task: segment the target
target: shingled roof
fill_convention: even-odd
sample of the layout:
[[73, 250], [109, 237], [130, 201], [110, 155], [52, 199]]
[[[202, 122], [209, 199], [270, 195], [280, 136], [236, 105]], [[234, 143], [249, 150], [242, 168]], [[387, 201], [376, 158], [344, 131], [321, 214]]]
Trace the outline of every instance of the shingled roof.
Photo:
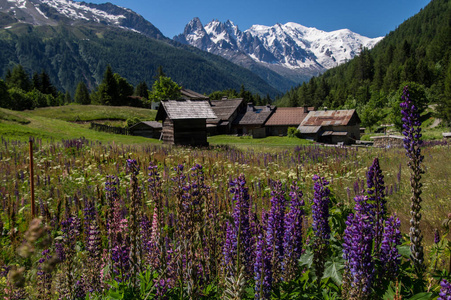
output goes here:
[[216, 114], [213, 111], [210, 106], [209, 101], [205, 100], [162, 100], [160, 106], [156, 116], [156, 120], [164, 120], [166, 115], [172, 120], [181, 119], [213, 119], [217, 118]]
[[157, 129], [161, 129], [162, 127], [162, 123], [155, 121], [144, 121], [139, 123], [138, 123], [130, 127], [129, 129], [132, 129], [140, 125], [144, 124], [152, 128]]
[[183, 99], [187, 99], [196, 100], [194, 99], [201, 100], [208, 100], [209, 98], [209, 97], [193, 91], [191, 90], [182, 88], [180, 92], [181, 92], [181, 98]]
[[241, 104], [242, 104], [243, 100], [242, 98], [237, 98], [239, 99], [216, 100], [212, 100], [210, 101], [212, 110], [213, 110], [217, 117], [218, 118], [214, 120], [210, 120], [214, 123], [221, 121], [229, 121], [230, 117], [234, 114]]
[[300, 124], [302, 126], [347, 126], [353, 117], [355, 116], [357, 122], [360, 123], [360, 120], [357, 115], [354, 109], [352, 110], [337, 110], [315, 111], [310, 111], [309, 113]]
[[254, 106], [250, 103], [248, 103], [247, 111], [243, 114], [239, 114], [233, 123], [237, 125], [263, 125], [268, 119], [274, 111], [275, 107], [270, 105], [264, 106]]
[[308, 113], [304, 107], [278, 107], [268, 120], [265, 125], [268, 126], [299, 126], [304, 119], [308, 114]]

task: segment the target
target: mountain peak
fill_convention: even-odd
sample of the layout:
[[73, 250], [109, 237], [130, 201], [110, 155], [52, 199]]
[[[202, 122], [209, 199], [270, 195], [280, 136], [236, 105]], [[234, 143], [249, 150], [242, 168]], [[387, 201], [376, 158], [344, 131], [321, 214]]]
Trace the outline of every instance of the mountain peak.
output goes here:
[[278, 23], [272, 26], [254, 25], [243, 32], [229, 19], [224, 24], [216, 19], [203, 26], [205, 32], [199, 33], [198, 38], [191, 34], [189, 38], [184, 38], [188, 43], [199, 48], [222, 56], [238, 63], [242, 62], [242, 57], [238, 53], [244, 54], [254, 61], [271, 69], [283, 76], [289, 75], [291, 80], [294, 73], [296, 78], [305, 78], [305, 73], [309, 76], [315, 76], [328, 69], [350, 60], [364, 47], [372, 48], [381, 38], [372, 39], [365, 37], [346, 29], [329, 32], [291, 22], [284, 24]]
[[88, 23], [98, 23], [133, 31], [158, 39], [166, 39], [158, 29], [138, 14], [129, 9], [123, 8], [110, 3], [99, 4], [95, 4], [83, 2], [77, 2], [70, 0], [0, 0], [0, 12], [13, 13], [12, 16], [19, 22], [34, 25], [47, 25], [54, 26], [62, 24], [73, 25]]

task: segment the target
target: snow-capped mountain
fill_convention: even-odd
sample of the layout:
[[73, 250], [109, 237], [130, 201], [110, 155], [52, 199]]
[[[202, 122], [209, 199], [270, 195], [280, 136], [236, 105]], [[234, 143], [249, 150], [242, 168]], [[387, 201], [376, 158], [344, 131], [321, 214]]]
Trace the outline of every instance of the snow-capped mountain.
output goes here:
[[22, 23], [26, 23], [34, 25], [58, 25], [62, 24], [75, 25], [86, 23], [108, 25], [138, 32], [153, 38], [161, 39], [165, 39], [162, 33], [153, 25], [138, 14], [129, 9], [123, 8], [110, 3], [100, 4], [94, 4], [82, 2], [77, 2], [69, 0], [0, 0], [0, 11]]
[[204, 26], [198, 18], [194, 18], [185, 28], [184, 33], [174, 37], [176, 41], [194, 46], [206, 51], [220, 55], [240, 65], [240, 61], [235, 61], [238, 52], [244, 54], [257, 63], [263, 65], [276, 72], [295, 81], [306, 76], [313, 76], [349, 60], [359, 53], [362, 47], [372, 48], [382, 37], [373, 39], [362, 36], [347, 29], [327, 32], [314, 28], [306, 27], [296, 23], [278, 24], [272, 26], [254, 25], [247, 30], [241, 31], [231, 20], [224, 23], [214, 20]]

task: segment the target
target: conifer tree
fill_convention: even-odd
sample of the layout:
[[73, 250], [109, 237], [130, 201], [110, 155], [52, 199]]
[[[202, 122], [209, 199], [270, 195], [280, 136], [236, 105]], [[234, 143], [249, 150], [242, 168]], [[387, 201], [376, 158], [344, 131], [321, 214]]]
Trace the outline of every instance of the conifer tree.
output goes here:
[[91, 104], [91, 100], [90, 97], [89, 92], [84, 82], [81, 81], [77, 86], [74, 99], [76, 103], [84, 105]]

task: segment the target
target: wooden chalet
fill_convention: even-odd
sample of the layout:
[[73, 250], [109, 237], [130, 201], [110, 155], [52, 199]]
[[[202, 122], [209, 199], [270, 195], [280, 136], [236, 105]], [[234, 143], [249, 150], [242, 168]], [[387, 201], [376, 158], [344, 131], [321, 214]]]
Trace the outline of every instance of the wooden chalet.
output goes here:
[[129, 128], [129, 133], [132, 135], [137, 136], [141, 136], [149, 138], [154, 138], [159, 139], [161, 135], [162, 129], [162, 123], [155, 121], [144, 121], [134, 125]]
[[204, 146], [208, 145], [207, 138], [207, 134], [206, 119], [216, 119], [217, 117], [211, 108], [209, 101], [205, 100], [191, 100], [183, 99], [181, 100], [162, 100], [155, 119], [163, 122], [162, 137], [163, 142], [167, 144], [183, 145], [200, 146]]
[[232, 130], [232, 125], [239, 112], [242, 111], [245, 106], [242, 97], [237, 99], [233, 99], [213, 100], [210, 101], [211, 107], [217, 117], [216, 119], [207, 119], [207, 129], [210, 134], [229, 134]]
[[275, 110], [275, 106], [268, 105], [264, 106], [255, 106], [251, 103], [248, 103], [245, 111], [238, 114], [236, 118], [233, 122], [233, 132], [240, 135], [243, 134], [251, 135], [255, 138], [261, 138], [266, 137], [266, 129], [264, 125], [274, 111]]
[[360, 124], [361, 122], [355, 110], [325, 110], [321, 111], [310, 111], [299, 126], [298, 129], [300, 131], [303, 138], [309, 139], [323, 143], [334, 144], [342, 143], [345, 144], [352, 144], [360, 139]]
[[315, 107], [277, 107], [274, 112], [269, 119], [265, 123], [267, 135], [272, 136], [286, 136], [289, 127], [293, 127], [297, 128], [305, 118], [308, 115], [309, 111], [313, 111]]

